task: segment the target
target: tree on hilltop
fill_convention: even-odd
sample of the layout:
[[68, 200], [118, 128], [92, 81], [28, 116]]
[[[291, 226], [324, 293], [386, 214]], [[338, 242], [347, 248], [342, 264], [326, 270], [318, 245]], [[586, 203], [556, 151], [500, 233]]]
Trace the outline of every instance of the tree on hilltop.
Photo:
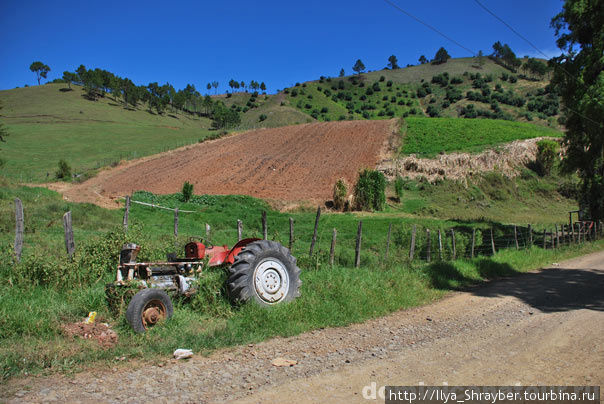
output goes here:
[[446, 48], [442, 47], [436, 52], [434, 59], [432, 60], [432, 64], [439, 64], [446, 63], [448, 59], [452, 58], [451, 57], [445, 49]]
[[418, 61], [419, 61], [420, 64], [424, 64], [428, 63], [428, 59], [424, 56], [426, 55], [421, 55]]
[[39, 61], [34, 61], [30, 66], [30, 70], [36, 74], [38, 85], [40, 85], [40, 81], [42, 77], [46, 80], [48, 72], [51, 70], [49, 66]]
[[388, 65], [392, 70], [397, 69], [399, 69], [397, 57], [395, 55], [391, 55], [388, 59]]
[[68, 83], [69, 90], [70, 88], [71, 90], [71, 83], [77, 81], [78, 79], [77, 75], [74, 73], [68, 71], [64, 71], [62, 79], [66, 82]]
[[341, 68], [340, 72], [339, 73], [339, 77], [343, 77], [345, 76], [345, 72], [344, 68]]
[[352, 69], [358, 74], [359, 74], [365, 70], [365, 66], [361, 60], [359, 58], [354, 65]]

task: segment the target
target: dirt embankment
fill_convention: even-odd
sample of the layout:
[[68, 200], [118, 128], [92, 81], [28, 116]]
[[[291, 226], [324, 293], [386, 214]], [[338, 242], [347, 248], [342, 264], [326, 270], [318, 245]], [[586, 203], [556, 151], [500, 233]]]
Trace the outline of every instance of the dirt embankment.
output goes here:
[[359, 170], [365, 168], [374, 168], [385, 155], [392, 138], [397, 136], [397, 120], [382, 121], [354, 121], [308, 124], [270, 129], [255, 130], [142, 159], [125, 163], [115, 168], [102, 171], [98, 176], [81, 184], [69, 185], [50, 184], [49, 187], [63, 193], [65, 199], [81, 202], [91, 202], [107, 207], [118, 207], [118, 198], [138, 190], [144, 190], [159, 194], [180, 192], [183, 183], [187, 181], [194, 185], [194, 191], [198, 194], [243, 194], [274, 201], [323, 203], [331, 198], [334, 183], [341, 177], [354, 184]]
[[390, 179], [394, 178], [397, 174], [403, 177], [415, 178], [422, 176], [426, 178], [431, 182], [444, 178], [462, 180], [484, 171], [496, 171], [511, 178], [519, 174], [519, 167], [535, 160], [537, 151], [536, 143], [543, 138], [533, 138], [535, 139], [519, 140], [476, 154], [464, 153], [453, 153], [439, 155], [435, 158], [419, 158], [415, 155], [399, 158], [385, 158], [378, 164], [378, 168]]

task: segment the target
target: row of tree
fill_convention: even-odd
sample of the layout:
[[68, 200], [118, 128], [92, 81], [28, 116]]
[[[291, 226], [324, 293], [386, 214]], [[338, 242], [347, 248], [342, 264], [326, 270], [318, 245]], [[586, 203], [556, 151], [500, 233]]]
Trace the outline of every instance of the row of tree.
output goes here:
[[84, 65], [80, 65], [75, 72], [64, 71], [63, 78], [70, 88], [72, 83], [83, 85], [87, 98], [95, 100], [108, 94], [112, 95], [116, 101], [122, 100], [125, 106], [136, 107], [139, 102], [146, 103], [150, 111], [154, 111], [159, 114], [163, 114], [168, 108], [202, 116], [206, 116], [214, 120], [214, 125], [218, 128], [222, 128], [234, 126], [240, 123], [240, 118], [237, 112], [228, 108], [220, 101], [215, 101], [208, 95], [202, 96], [193, 84], [188, 84], [184, 89], [176, 90], [170, 83], [160, 84], [153, 82], [146, 85], [137, 86], [128, 78], [122, 78], [106, 70], [97, 68], [88, 70]]
[[251, 80], [248, 85], [243, 81], [240, 82], [233, 79], [231, 79], [228, 84], [232, 91], [233, 93], [236, 89], [237, 90], [241, 89], [245, 91], [249, 89], [256, 91], [260, 90], [264, 92], [266, 91], [266, 86], [264, 82], [258, 83], [257, 81], [253, 80]]
[[[451, 57], [443, 46], [436, 53], [434, 59], [431, 60], [432, 64], [437, 64], [446, 63]], [[394, 55], [388, 57], [388, 62], [386, 68], [393, 70], [399, 69], [400, 68], [397, 57]], [[355, 73], [359, 74], [365, 71], [366, 67], [360, 59], [358, 59], [353, 66], [352, 69]], [[431, 62], [422, 54], [419, 59], [420, 64], [424, 64]], [[345, 76], [345, 72], [342, 68], [338, 76], [342, 77]]]

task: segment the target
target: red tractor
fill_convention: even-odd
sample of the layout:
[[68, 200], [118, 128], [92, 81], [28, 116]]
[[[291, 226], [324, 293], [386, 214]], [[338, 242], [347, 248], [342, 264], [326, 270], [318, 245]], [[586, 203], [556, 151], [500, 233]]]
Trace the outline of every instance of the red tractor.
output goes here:
[[229, 265], [229, 274], [227, 288], [230, 298], [235, 302], [253, 301], [266, 307], [293, 300], [300, 295], [300, 270], [289, 250], [277, 242], [252, 238], [240, 240], [230, 249], [226, 246], [207, 246], [200, 242], [190, 242], [185, 245], [185, 258], [179, 258], [169, 255], [166, 262], [136, 262], [136, 257], [141, 248], [135, 244], [126, 244], [122, 248], [114, 286], [123, 286], [134, 285], [141, 289], [130, 300], [126, 313], [126, 318], [134, 330], [141, 333], [163, 320], [170, 318], [173, 313], [173, 306], [167, 290], [183, 295], [189, 295], [195, 292], [192, 286], [205, 265], [212, 266]]

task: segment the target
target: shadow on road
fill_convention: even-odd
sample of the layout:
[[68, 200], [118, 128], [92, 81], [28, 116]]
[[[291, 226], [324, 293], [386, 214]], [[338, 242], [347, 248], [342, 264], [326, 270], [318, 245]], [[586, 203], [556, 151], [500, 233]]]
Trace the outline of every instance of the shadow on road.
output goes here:
[[604, 271], [592, 269], [568, 269], [560, 268], [548, 269], [535, 273], [523, 273], [516, 271], [511, 265], [498, 263], [486, 258], [479, 261], [478, 266], [478, 272], [483, 279], [496, 279], [492, 283], [466, 289], [469, 285], [476, 285], [476, 280], [465, 276], [457, 267], [445, 262], [433, 263], [427, 267], [427, 273], [433, 286], [439, 289], [450, 290], [465, 290], [475, 295], [485, 297], [498, 297], [513, 296], [541, 311], [552, 312], [585, 309], [604, 311]]
[[569, 269], [558, 268], [544, 270], [537, 273], [526, 273], [510, 278], [498, 281], [492, 285], [478, 288], [471, 293], [486, 297], [513, 296], [538, 309], [545, 312], [552, 312], [585, 309], [604, 311], [604, 271], [581, 269]]

